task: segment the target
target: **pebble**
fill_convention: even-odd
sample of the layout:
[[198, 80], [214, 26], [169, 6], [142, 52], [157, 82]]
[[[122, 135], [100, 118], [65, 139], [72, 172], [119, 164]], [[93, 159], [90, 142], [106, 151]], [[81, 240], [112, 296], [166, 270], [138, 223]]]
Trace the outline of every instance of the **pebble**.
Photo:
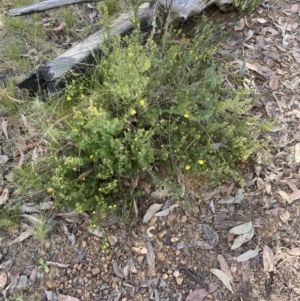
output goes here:
[[113, 246], [118, 242], [118, 240], [115, 236], [111, 235], [110, 234], [107, 238], [110, 245]]
[[181, 285], [183, 281], [183, 277], [179, 276], [181, 277], [174, 278], [176, 279], [176, 283], [179, 285]]
[[82, 244], [82, 248], [85, 248], [87, 246], [87, 242], [86, 241], [82, 241], [81, 246]]
[[181, 222], [185, 223], [187, 220], [187, 216], [182, 216], [181, 218]]
[[163, 238], [167, 233], [169, 231], [165, 230], [163, 230], [159, 232], [158, 236], [159, 238]]
[[163, 261], [165, 261], [166, 258], [164, 253], [162, 252], [158, 252], [157, 255], [158, 260]]
[[162, 279], [166, 280], [167, 278], [168, 280], [168, 275], [167, 274], [163, 274], [162, 277]]
[[100, 273], [100, 268], [98, 267], [94, 268], [93, 268], [91, 272], [93, 276], [94, 274], [94, 276]]
[[168, 220], [171, 222], [173, 222], [176, 218], [177, 216], [174, 212], [172, 213], [168, 216]]
[[59, 284], [61, 284], [57, 281], [53, 281], [49, 280], [46, 282], [46, 286], [49, 288], [55, 288], [59, 287]]

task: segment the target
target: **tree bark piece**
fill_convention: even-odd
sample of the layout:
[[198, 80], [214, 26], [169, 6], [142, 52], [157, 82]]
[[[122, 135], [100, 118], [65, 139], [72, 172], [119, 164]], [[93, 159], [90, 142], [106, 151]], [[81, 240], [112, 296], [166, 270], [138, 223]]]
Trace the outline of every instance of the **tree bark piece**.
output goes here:
[[47, 0], [45, 1], [40, 2], [30, 5], [19, 8], [9, 10], [9, 15], [13, 17], [16, 16], [27, 15], [39, 12], [42, 12], [47, 10], [75, 4], [85, 3], [92, 2], [98, 2], [103, 0]]
[[[18, 88], [24, 89], [23, 88], [40, 95], [44, 95], [46, 90], [49, 96], [54, 92], [61, 90], [65, 86], [64, 77], [71, 71], [83, 73], [87, 70], [91, 69], [95, 63], [101, 56], [101, 46], [107, 35], [107, 31], [104, 29], [95, 33], [72, 47], [64, 53], [45, 65], [38, 68], [37, 72], [18, 84]], [[134, 17], [134, 13], [128, 13], [122, 15], [111, 24], [109, 33], [110, 37], [118, 35], [124, 36], [131, 33], [134, 27], [130, 19]], [[141, 25], [141, 30], [146, 31], [150, 29], [152, 20], [151, 14], [149, 11], [148, 4], [144, 4], [139, 8], [138, 15]]]

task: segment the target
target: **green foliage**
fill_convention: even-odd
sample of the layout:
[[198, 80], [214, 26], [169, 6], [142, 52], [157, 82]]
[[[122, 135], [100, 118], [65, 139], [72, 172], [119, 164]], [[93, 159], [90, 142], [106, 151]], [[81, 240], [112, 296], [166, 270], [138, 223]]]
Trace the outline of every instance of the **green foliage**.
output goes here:
[[263, 0], [234, 0], [233, 3], [234, 6], [241, 12], [247, 14], [253, 13], [256, 8], [261, 4], [262, 4]]
[[13, 207], [9, 205], [5, 204], [1, 206], [0, 207], [0, 230], [6, 229], [7, 228], [16, 226], [19, 220], [20, 216], [20, 211], [18, 207], [16, 206]]
[[[212, 41], [213, 27], [208, 22], [204, 22], [201, 33], [191, 42], [179, 33], [175, 36], [169, 32], [165, 33], [162, 46], [151, 38], [142, 44], [140, 35], [136, 32], [122, 41], [119, 36], [102, 48], [103, 56], [89, 83], [89, 93], [81, 93], [80, 87], [86, 83], [73, 83], [69, 86], [66, 99], [73, 107], [72, 117], [68, 116], [68, 124], [70, 131], [66, 138], [65, 147], [54, 153], [51, 163], [52, 174], [48, 182], [48, 190], [61, 205], [77, 209], [78, 211], [93, 210], [104, 214], [115, 208], [116, 204], [112, 195], [120, 189], [119, 180], [125, 178], [130, 179], [145, 170], [154, 176], [156, 172], [155, 166], [163, 166], [165, 174], [171, 176], [179, 172], [201, 175], [209, 181], [222, 181], [229, 177], [239, 179], [238, 164], [247, 161], [261, 146], [260, 142], [254, 139], [254, 135], [259, 133], [267, 127], [263, 122], [247, 113], [251, 107], [249, 92], [236, 85], [228, 85], [223, 76], [225, 69], [216, 57], [217, 45]], [[237, 83], [238, 78], [231, 75], [226, 79]]]
[[46, 272], [44, 273], [49, 273], [50, 270], [47, 264], [44, 260], [43, 258], [39, 258], [39, 262], [38, 260], [39, 265], [38, 269], [41, 271]]
[[53, 222], [51, 218], [49, 217], [44, 213], [41, 213], [34, 216], [32, 216], [30, 220], [31, 224], [29, 227], [29, 231], [31, 235], [32, 236], [42, 243], [44, 242], [46, 238], [53, 226]]

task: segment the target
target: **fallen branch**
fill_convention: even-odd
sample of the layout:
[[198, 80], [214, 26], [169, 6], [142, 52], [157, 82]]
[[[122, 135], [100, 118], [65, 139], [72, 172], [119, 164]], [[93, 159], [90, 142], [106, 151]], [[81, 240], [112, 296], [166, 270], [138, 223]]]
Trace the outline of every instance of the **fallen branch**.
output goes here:
[[30, 5], [19, 8], [9, 10], [9, 15], [13, 17], [16, 16], [27, 15], [39, 12], [42, 12], [47, 10], [76, 4], [92, 2], [98, 2], [103, 0], [48, 0], [40, 2]]
[[[52, 93], [60, 90], [65, 86], [64, 79], [67, 74], [72, 71], [82, 73], [91, 68], [100, 57], [101, 55], [101, 45], [107, 36], [107, 32], [105, 29], [97, 32], [87, 38], [74, 46], [61, 55], [45, 65], [38, 68], [37, 72], [33, 74], [28, 78], [18, 84], [18, 87], [22, 89], [26, 89], [32, 92], [42, 95], [45, 90], [48, 92], [48, 96]], [[118, 35], [124, 36], [130, 33], [134, 28], [134, 24], [129, 20], [134, 17], [134, 13], [127, 13], [122, 15], [111, 24], [109, 33], [110, 37]], [[152, 20], [148, 7], [148, 4], [144, 4], [139, 8], [138, 15], [142, 31], [146, 31], [150, 29]]]

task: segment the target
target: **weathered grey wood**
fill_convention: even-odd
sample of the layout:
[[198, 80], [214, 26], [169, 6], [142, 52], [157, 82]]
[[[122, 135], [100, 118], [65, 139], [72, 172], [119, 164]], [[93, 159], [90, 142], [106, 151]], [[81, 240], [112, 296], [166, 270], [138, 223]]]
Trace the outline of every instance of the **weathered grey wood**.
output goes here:
[[[166, 9], [171, 11], [175, 16], [183, 19], [187, 19], [188, 17], [193, 15], [198, 14], [211, 5], [215, 4], [221, 8], [233, 2], [233, 0], [157, 0], [157, 3], [165, 7]], [[103, 0], [48, 0], [40, 2], [34, 4], [19, 8], [10, 10], [9, 12], [10, 16], [15, 16], [26, 15], [47, 10], [65, 6], [74, 4], [90, 2], [99, 2]], [[144, 0], [144, 1], [149, 3], [153, 0]]]
[[99, 2], [103, 0], [47, 0], [45, 1], [39, 2], [34, 4], [14, 9], [9, 10], [9, 15], [13, 17], [16, 16], [27, 15], [39, 12], [42, 12], [47, 10], [75, 4], [85, 3], [92, 2]]
[[[83, 72], [88, 69], [90, 69], [95, 62], [100, 57], [101, 51], [101, 44], [105, 39], [107, 35], [107, 30], [100, 30], [72, 47], [64, 53], [40, 68], [28, 78], [18, 84], [18, 88], [24, 88], [32, 91], [36, 93], [41, 92], [41, 90], [47, 90], [48, 95], [60, 89], [64, 86], [64, 77], [71, 71]], [[109, 32], [111, 37], [119, 34], [123, 36], [130, 33], [135, 28], [130, 20], [134, 16], [133, 13], [127, 13], [122, 15], [112, 23]], [[143, 4], [139, 9], [138, 14], [142, 30], [146, 30], [150, 28], [152, 19], [148, 8], [148, 4]]]

